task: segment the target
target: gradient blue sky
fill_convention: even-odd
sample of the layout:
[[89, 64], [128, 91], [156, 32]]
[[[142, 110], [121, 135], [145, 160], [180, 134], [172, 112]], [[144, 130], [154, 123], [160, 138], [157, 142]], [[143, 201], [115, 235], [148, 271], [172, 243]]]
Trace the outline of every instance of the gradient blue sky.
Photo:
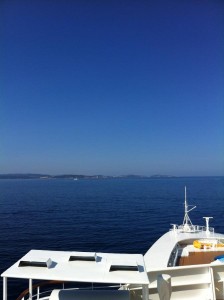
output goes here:
[[224, 175], [224, 1], [212, 0], [166, 0], [162, 1], [70, 0], [65, 1], [49, 0], [1, 0], [0, 5], [1, 62], [0, 77], [1, 84], [0, 105], [0, 173], [32, 172], [54, 174], [70, 173], [77, 174], [103, 174], [107, 175], [138, 174], [146, 175], [165, 174], [185, 176], [198, 175]]

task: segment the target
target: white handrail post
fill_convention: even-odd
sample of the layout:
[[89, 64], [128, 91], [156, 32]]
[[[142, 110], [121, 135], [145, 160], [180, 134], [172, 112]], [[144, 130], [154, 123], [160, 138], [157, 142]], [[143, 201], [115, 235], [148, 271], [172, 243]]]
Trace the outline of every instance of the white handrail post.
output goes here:
[[142, 287], [142, 299], [144, 300], [148, 300], [149, 299], [149, 295], [148, 284], [143, 284]]
[[29, 279], [29, 299], [32, 300], [32, 279]]
[[167, 274], [159, 274], [157, 277], [157, 288], [160, 300], [170, 300], [172, 292], [171, 281], [171, 276]]
[[7, 277], [3, 277], [3, 300], [7, 300]]
[[37, 290], [37, 300], [39, 300], [40, 288], [38, 285]]

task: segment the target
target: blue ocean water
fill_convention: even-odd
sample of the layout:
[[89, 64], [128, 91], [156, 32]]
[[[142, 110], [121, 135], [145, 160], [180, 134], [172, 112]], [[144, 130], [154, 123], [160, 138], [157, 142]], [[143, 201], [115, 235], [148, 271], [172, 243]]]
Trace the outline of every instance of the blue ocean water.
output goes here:
[[[189, 178], [145, 179], [118, 179], [96, 180], [18, 180], [0, 180], [0, 248], [1, 252], [0, 269], [1, 273], [25, 254], [31, 249], [68, 250], [128, 253], [145, 253], [152, 244], [164, 233], [169, 229], [171, 223], [182, 223], [184, 208], [184, 186], [187, 185], [188, 203], [198, 207], [190, 214], [193, 224], [204, 224], [203, 216], [214, 216], [210, 225], [215, 227], [216, 231], [224, 233], [224, 177], [187, 177]], [[26, 282], [19, 285], [16, 280], [9, 280], [8, 300], [15, 299], [20, 292], [28, 286]], [[2, 284], [0, 291], [2, 295]]]

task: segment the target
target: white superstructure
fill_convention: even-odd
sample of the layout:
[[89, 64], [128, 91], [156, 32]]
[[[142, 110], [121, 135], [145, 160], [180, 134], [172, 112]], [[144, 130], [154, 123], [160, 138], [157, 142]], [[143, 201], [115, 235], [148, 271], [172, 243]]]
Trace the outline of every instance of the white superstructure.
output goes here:
[[218, 254], [224, 254], [224, 234], [215, 233], [214, 228], [208, 226], [210, 217], [205, 217], [205, 226], [193, 225], [188, 214], [195, 206], [189, 209], [186, 197], [186, 186], [185, 189], [185, 208], [183, 224], [179, 226], [173, 223], [171, 229], [157, 240], [147, 252], [144, 257], [147, 272], [149, 279], [149, 290], [150, 300], [159, 299], [157, 289], [157, 279], [160, 274], [168, 274], [171, 278], [172, 294], [171, 299], [203, 299], [207, 300], [224, 299], [224, 260], [215, 259]]
[[[81, 252], [52, 251], [38, 250], [31, 250], [23, 257], [1, 275], [4, 283], [3, 300], [7, 300], [7, 279], [10, 278], [27, 279], [29, 282], [29, 298], [32, 299], [33, 295], [33, 280], [37, 280], [90, 283], [91, 284], [99, 284], [116, 285], [117, 289], [128, 290], [128, 285], [133, 284], [142, 286], [143, 300], [148, 300], [148, 286], [149, 282], [144, 262], [143, 256], [140, 254], [121, 254], [103, 253]], [[51, 299], [56, 297], [54, 292], [52, 297], [41, 297], [40, 292], [38, 292], [34, 299]], [[102, 292], [105, 296], [105, 291]]]

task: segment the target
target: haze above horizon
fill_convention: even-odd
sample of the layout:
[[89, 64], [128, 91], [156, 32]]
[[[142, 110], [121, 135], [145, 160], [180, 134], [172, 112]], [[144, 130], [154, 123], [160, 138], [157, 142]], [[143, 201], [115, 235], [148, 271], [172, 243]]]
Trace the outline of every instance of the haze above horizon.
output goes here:
[[1, 136], [0, 151], [0, 173], [85, 174], [89, 175], [102, 174], [110, 175], [137, 174], [145, 175], [162, 174], [177, 176], [224, 176], [224, 2], [219, 0], [189, 1], [166, 0], [150, 1], [91, 1], [87, 0], [67, 1], [52, 0], [46, 1], [11, 0], [0, 2], [0, 38], [2, 47], [0, 76], [2, 88], [0, 104], [0, 132]]

